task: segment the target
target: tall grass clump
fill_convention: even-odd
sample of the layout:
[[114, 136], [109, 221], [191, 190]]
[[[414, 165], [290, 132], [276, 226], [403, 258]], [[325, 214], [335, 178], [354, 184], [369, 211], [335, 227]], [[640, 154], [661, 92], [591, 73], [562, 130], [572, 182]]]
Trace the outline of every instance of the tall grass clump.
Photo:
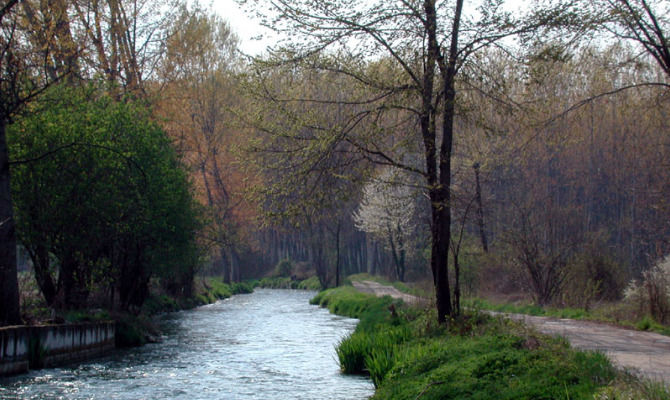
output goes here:
[[372, 344], [369, 335], [358, 333], [354, 333], [342, 339], [336, 348], [336, 350], [341, 370], [344, 374], [364, 374], [366, 370], [365, 363], [365, 357], [370, 351]]

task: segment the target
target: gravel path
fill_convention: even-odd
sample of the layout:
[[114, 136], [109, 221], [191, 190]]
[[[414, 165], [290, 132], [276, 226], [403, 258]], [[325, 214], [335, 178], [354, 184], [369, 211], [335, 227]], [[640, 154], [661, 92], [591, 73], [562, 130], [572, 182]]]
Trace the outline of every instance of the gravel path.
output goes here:
[[[514, 320], [522, 321], [528, 325], [533, 326], [543, 334], [564, 336], [575, 348], [586, 350], [597, 350], [606, 354], [616, 366], [629, 370], [644, 377], [659, 381], [670, 383], [670, 337], [650, 332], [637, 331], [589, 321], [541, 317], [518, 314], [502, 314]], [[414, 304], [427, 301], [418, 297], [403, 293], [392, 287], [383, 285], [372, 281], [353, 282], [354, 287], [363, 292], [372, 293], [379, 296], [388, 295], [394, 298], [398, 298], [408, 303]]]

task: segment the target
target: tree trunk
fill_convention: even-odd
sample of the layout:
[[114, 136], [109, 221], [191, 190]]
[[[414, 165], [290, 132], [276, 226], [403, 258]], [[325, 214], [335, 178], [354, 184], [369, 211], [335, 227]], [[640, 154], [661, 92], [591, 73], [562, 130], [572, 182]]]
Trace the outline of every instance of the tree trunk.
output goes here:
[[[457, 38], [462, 0], [458, 1], [452, 36], [449, 64], [449, 68], [444, 67], [444, 62], [437, 37], [437, 15], [434, 1], [424, 0], [428, 48], [422, 90], [422, 112], [420, 122], [425, 154], [427, 183], [429, 188], [429, 197], [431, 201], [431, 266], [436, 294], [436, 304], [439, 324], [446, 322], [446, 317], [452, 315], [448, 274], [448, 253], [450, 238], [450, 191], [451, 154], [455, 92], [453, 79], [455, 75], [455, 63], [457, 52]], [[437, 163], [436, 110], [433, 103], [434, 83], [437, 65], [439, 65], [444, 81], [443, 108], [443, 138], [439, 154], [439, 173]]]
[[28, 249], [31, 258], [33, 262], [33, 268], [38, 286], [46, 301], [47, 305], [52, 306], [55, 300], [57, 292], [50, 270], [50, 262], [48, 249], [42, 243], [35, 246], [34, 251]]
[[479, 174], [480, 168], [479, 162], [472, 165], [475, 172], [476, 193], [477, 211], [477, 222], [479, 230], [482, 248], [485, 253], [488, 253], [488, 244], [485, 231], [484, 224], [484, 220], [482, 200]]
[[222, 266], [222, 271], [221, 271], [224, 281], [224, 283], [228, 284], [231, 283], [230, 278], [230, 270], [231, 266], [229, 257], [226, 250], [226, 246], [222, 245], [221, 244], [220, 251], [220, 255]]
[[6, 137], [6, 120], [0, 117], [0, 326], [17, 324], [21, 323], [17, 272], [15, 223], [13, 215], [13, 207], [10, 188], [9, 152]]
[[340, 286], [340, 236], [341, 224], [339, 220], [338, 220], [336, 232], [336, 257], [335, 280], [335, 286], [338, 287]]

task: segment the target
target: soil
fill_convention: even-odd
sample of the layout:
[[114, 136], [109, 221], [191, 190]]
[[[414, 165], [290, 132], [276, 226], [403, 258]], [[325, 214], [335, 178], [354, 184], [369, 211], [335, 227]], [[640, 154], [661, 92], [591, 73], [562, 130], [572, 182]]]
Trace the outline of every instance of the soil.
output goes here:
[[[573, 347], [584, 350], [594, 350], [604, 352], [616, 366], [643, 377], [658, 381], [670, 383], [670, 337], [655, 333], [633, 330], [590, 321], [531, 316], [520, 314], [505, 314], [492, 312], [492, 314], [502, 314], [514, 320], [521, 321], [545, 334], [565, 337]], [[385, 286], [373, 281], [353, 282], [354, 287], [363, 292], [373, 293], [379, 296], [388, 295], [411, 304], [424, 303], [428, 300], [400, 292], [391, 286]]]

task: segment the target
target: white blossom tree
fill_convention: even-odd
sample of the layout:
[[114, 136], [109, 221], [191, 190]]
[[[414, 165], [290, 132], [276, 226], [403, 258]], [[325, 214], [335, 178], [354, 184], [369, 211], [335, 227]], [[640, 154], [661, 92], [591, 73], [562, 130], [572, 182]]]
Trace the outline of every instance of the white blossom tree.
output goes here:
[[373, 178], [364, 186], [362, 200], [353, 216], [356, 228], [370, 234], [387, 245], [392, 254], [397, 278], [404, 282], [406, 266], [405, 262], [410, 236], [415, 229], [414, 222], [415, 211], [416, 207], [413, 188], [408, 184], [409, 180], [406, 173], [396, 168], [388, 167], [383, 169], [379, 175]]

